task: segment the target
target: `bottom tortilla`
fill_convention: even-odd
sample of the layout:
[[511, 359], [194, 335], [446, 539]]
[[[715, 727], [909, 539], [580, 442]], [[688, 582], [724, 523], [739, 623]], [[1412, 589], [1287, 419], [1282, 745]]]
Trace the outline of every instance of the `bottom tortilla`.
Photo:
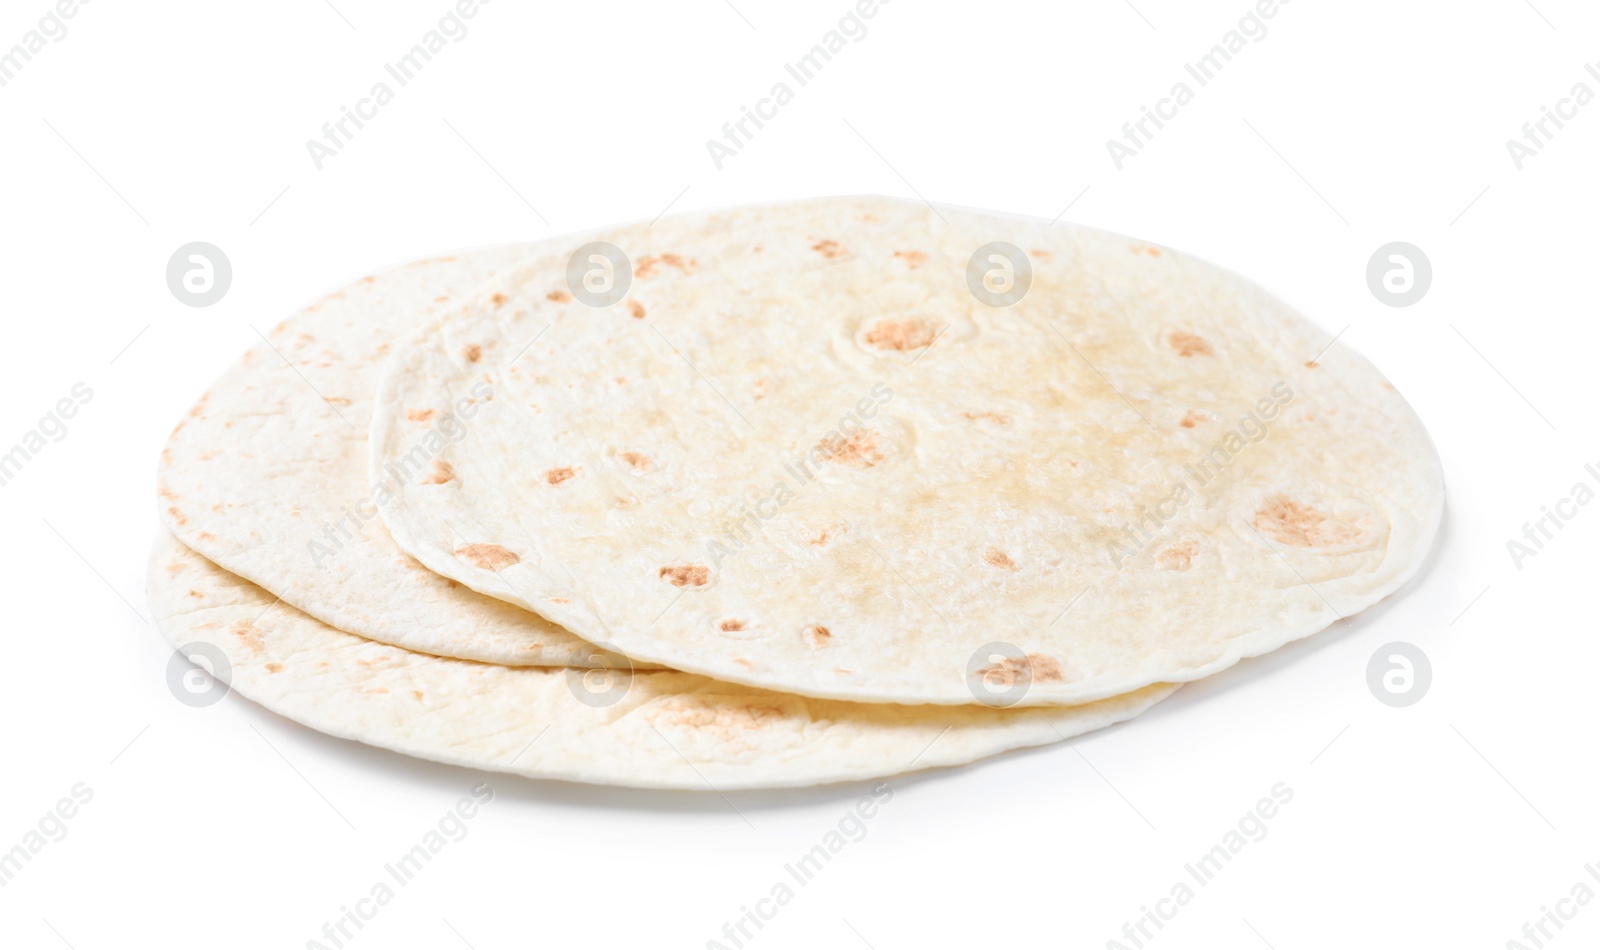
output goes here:
[[152, 555], [148, 585], [158, 627], [175, 648], [207, 643], [226, 657], [228, 670], [217, 672], [235, 691], [271, 710], [327, 734], [434, 761], [537, 778], [649, 788], [723, 790], [806, 786], [887, 776], [918, 769], [960, 764], [1003, 751], [1060, 741], [1132, 718], [1173, 693], [1178, 685], [1163, 683], [1081, 706], [999, 709], [982, 706], [868, 704], [815, 699], [741, 686], [673, 670], [609, 671], [500, 666], [421, 654], [347, 634], [278, 601], [270, 593], [206, 560], [163, 531]]

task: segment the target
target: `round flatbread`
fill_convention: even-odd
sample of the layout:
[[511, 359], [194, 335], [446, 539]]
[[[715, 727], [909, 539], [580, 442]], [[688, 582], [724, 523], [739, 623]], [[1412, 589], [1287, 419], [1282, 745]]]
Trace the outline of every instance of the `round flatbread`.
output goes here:
[[432, 570], [545, 615], [581, 636], [678, 669], [801, 695], [874, 702], [975, 703], [995, 673], [1031, 676], [1024, 703], [1084, 703], [1161, 682], [1194, 680], [1323, 628], [1393, 592], [1421, 566], [1442, 517], [1442, 473], [1432, 444], [1412, 409], [1368, 362], [1241, 277], [1182, 254], [1109, 233], [875, 199], [835, 199], [685, 216], [576, 239], [523, 267], [406, 340], [387, 367], [371, 434], [374, 473], [406, 456], [411, 415], [471, 406], [470, 437], [441, 450], [450, 480], [409, 479], [383, 514], [399, 544]]
[[[435, 574], [394, 545], [377, 512], [390, 496], [384, 478], [368, 480], [366, 437], [382, 362], [399, 336], [425, 322], [429, 309], [465, 299], [467, 294], [538, 248], [517, 244], [417, 262], [353, 283], [278, 325], [216, 382], [174, 430], [162, 455], [158, 477], [162, 519], [183, 543], [325, 622], [378, 641], [428, 653], [513, 665], [586, 665], [595, 648], [544, 619]], [[462, 435], [457, 417], [447, 413], [408, 419], [410, 443], [423, 453]], [[438, 467], [420, 477], [437, 477]]]
[[773, 693], [673, 671], [577, 670], [508, 667], [423, 655], [338, 631], [206, 560], [164, 533], [151, 556], [149, 591], [157, 622], [167, 640], [186, 655], [209, 656], [214, 671], [239, 694], [323, 733], [436, 761], [539, 778], [658, 788], [713, 790], [816, 785], [963, 763], [999, 752], [1062, 740], [1134, 717], [1177, 689], [1166, 684], [1081, 707], [1018, 710], [854, 704]]

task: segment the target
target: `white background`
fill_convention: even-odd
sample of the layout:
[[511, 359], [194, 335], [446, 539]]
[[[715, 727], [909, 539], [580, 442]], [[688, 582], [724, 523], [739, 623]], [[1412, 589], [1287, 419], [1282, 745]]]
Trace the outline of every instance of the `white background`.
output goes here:
[[[1594, 393], [1600, 103], [1591, 104], [1519, 172], [1504, 144], [1577, 83], [1600, 54], [1600, 12], [1581, 0], [1295, 0], [1121, 172], [1104, 147], [1250, 9], [1247, 0], [893, 3], [720, 172], [704, 146], [845, 14], [848, 0], [491, 5], [320, 172], [304, 145], [447, 12], [447, 0], [93, 3], [0, 91], [0, 448], [8, 448], [80, 380], [95, 397], [0, 494], [4, 596], [0, 851], [14, 845], [77, 782], [95, 798], [0, 893], [0, 946], [305, 947], [482, 776], [322, 737], [234, 697], [204, 710], [177, 703], [163, 680], [168, 652], [144, 621], [143, 561], [155, 529], [153, 467], [167, 432], [200, 392], [269, 325], [352, 278], [419, 255], [750, 201], [845, 193], [883, 193], [1052, 218], [1097, 225], [1187, 250], [1253, 277], [1377, 363], [1429, 425], [1447, 469], [1448, 512], [1438, 551], [1416, 583], [1353, 621], [1191, 687], [1136, 721], [1075, 742], [893, 782], [895, 799], [748, 947], [1106, 946], [1279, 781], [1295, 798], [1150, 947], [1502, 947], [1580, 881], [1600, 854], [1593, 757], [1598, 506], [1590, 506], [1518, 571], [1505, 545], [1600, 462]], [[650, 794], [490, 777], [497, 798], [349, 947], [704, 946], [843, 816], [864, 785], [766, 795]], [[232, 291], [207, 310], [176, 302], [163, 275], [173, 250], [198, 239], [222, 246], [234, 264]], [[1372, 252], [1402, 239], [1431, 257], [1435, 282], [1421, 303], [1399, 310], [1376, 301], [1363, 276]], [[1432, 691], [1410, 709], [1380, 705], [1364, 683], [1369, 656], [1401, 639], [1432, 657]], [[46, 0], [7, 0], [0, 12], [0, 50], [19, 40], [51, 6]], [[1580, 947], [1600, 940], [1600, 901], [1580, 910], [1553, 945]]]

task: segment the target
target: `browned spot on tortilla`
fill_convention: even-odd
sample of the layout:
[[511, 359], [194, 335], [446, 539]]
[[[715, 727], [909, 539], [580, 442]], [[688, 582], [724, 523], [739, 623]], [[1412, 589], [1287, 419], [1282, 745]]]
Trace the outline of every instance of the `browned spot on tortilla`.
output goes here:
[[186, 526], [188, 522], [186, 517], [175, 507], [170, 507], [167, 509], [168, 513], [179, 526]]
[[843, 522], [835, 522], [825, 526], [817, 538], [808, 541], [807, 543], [812, 546], [826, 546], [834, 534], [842, 530], [848, 530], [848, 525]]
[[1063, 682], [1066, 677], [1060, 662], [1046, 654], [1026, 654], [1023, 658], [1004, 657], [999, 663], [977, 670], [975, 674], [985, 682], [1008, 688], [1031, 676], [1032, 682]]
[[1016, 566], [1014, 562], [1008, 555], [994, 547], [989, 547], [983, 553], [983, 558], [985, 562], [993, 566], [1010, 570], [1014, 570]]
[[423, 701], [424, 697], [424, 693], [419, 690], [413, 690], [412, 695], [415, 700], [419, 702]]
[[814, 624], [805, 628], [804, 634], [814, 648], [821, 648], [828, 645], [832, 637], [831, 631], [825, 626]]
[[754, 669], [754, 664], [746, 658], [739, 657], [735, 657], [734, 662], [739, 664], [749, 669]]
[[1318, 368], [1319, 363], [1315, 361], [1307, 361], [1304, 365], [1306, 368], [1311, 369]]
[[709, 582], [709, 568], [699, 565], [678, 565], [659, 568], [658, 576], [665, 579], [674, 586], [681, 587], [694, 587], [703, 586]]
[[864, 337], [864, 342], [868, 345], [879, 349], [905, 351], [930, 346], [938, 334], [938, 328], [928, 321], [914, 318], [906, 320], [886, 320], [875, 325]]
[[197, 536], [201, 541], [210, 542], [215, 541], [216, 537], [208, 532], [204, 531], [197, 532]]
[[991, 422], [998, 425], [1009, 425], [1012, 420], [1008, 415], [1002, 413], [985, 411], [983, 412], [964, 412], [963, 416], [970, 421], [980, 421]]
[[673, 253], [664, 253], [658, 257], [654, 256], [645, 256], [639, 259], [634, 270], [635, 277], [648, 278], [654, 276], [658, 271], [661, 264], [673, 267], [685, 274], [693, 273], [697, 266], [697, 261], [691, 259], [687, 260], [680, 255]]
[[203, 595], [200, 591], [196, 590], [188, 590], [188, 596], [194, 598], [199, 599], [203, 597]]
[[1186, 570], [1190, 567], [1192, 560], [1200, 551], [1200, 546], [1198, 542], [1193, 540], [1184, 540], [1174, 544], [1159, 553], [1156, 558], [1158, 568], [1164, 570]]
[[545, 472], [545, 478], [548, 484], [553, 486], [558, 485], [566, 481], [575, 477], [577, 473], [577, 469], [573, 467], [564, 467], [560, 468], [553, 468]]
[[329, 397], [325, 400], [330, 404], [341, 407], [347, 407], [351, 405], [351, 399], [344, 397]]
[[1181, 356], [1186, 358], [1201, 355], [1209, 356], [1214, 355], [1214, 350], [1207, 340], [1191, 332], [1179, 330], [1169, 331], [1167, 338], [1168, 345]]
[[497, 544], [485, 543], [472, 543], [455, 548], [454, 555], [469, 562], [479, 569], [497, 571], [520, 562], [520, 557], [514, 552]]
[[1314, 507], [1299, 503], [1281, 494], [1270, 496], [1257, 512], [1254, 521], [1255, 527], [1271, 539], [1293, 547], [1310, 548], [1331, 546], [1348, 542], [1359, 534], [1359, 527], [1335, 518]]
[[848, 255], [849, 251], [833, 239], [823, 239], [810, 248], [828, 259], [837, 259]]
[[564, 290], [558, 289], [547, 293], [546, 298], [549, 300], [562, 303], [569, 302], [573, 299], [572, 295]]
[[265, 667], [269, 673], [275, 674], [281, 672], [284, 668], [283, 664], [275, 663], [267, 663]]
[[903, 260], [908, 268], [914, 270], [921, 266], [927, 259], [927, 255], [921, 251], [914, 250], [910, 251], [895, 251], [894, 256]]
[[735, 632], [745, 630], [745, 622], [735, 619], [729, 619], [721, 622], [720, 629], [725, 632]]
[[1065, 680], [1065, 674], [1061, 665], [1055, 658], [1042, 654], [1027, 654], [1026, 658], [1032, 667], [1035, 680], [1042, 682], [1057, 682]]
[[494, 307], [497, 308], [501, 307], [508, 299], [503, 293], [497, 292], [492, 295], [491, 300]]
[[1180, 422], [1180, 425], [1185, 428], [1193, 428], [1205, 418], [1193, 412], [1187, 412]]
[[259, 634], [249, 621], [240, 620], [231, 626], [230, 631], [254, 655], [259, 655], [264, 649], [264, 644]]
[[878, 450], [877, 435], [871, 430], [863, 429], [847, 437], [824, 438], [817, 446], [824, 460], [863, 469], [870, 468], [883, 460], [885, 456]]
[[425, 422], [431, 420], [435, 414], [435, 410], [431, 409], [412, 409], [407, 411], [407, 417], [408, 421], [417, 422]]
[[435, 303], [447, 301], [449, 299], [448, 295], [445, 295], [434, 298]]
[[547, 598], [547, 602], [552, 604], [563, 605], [571, 602], [569, 599], [560, 597]]
[[423, 484], [431, 484], [435, 485], [444, 484], [455, 479], [455, 473], [450, 463], [437, 458], [433, 463], [433, 470], [431, 475], [423, 481]]
[[482, 348], [477, 344], [469, 344], [462, 349], [462, 356], [469, 362], [476, 363], [481, 359], [482, 353]]
[[617, 456], [634, 469], [641, 472], [647, 472], [653, 470], [654, 466], [653, 460], [639, 453], [629, 451], [621, 453]]
[[1152, 256], [1160, 256], [1162, 251], [1158, 248], [1148, 245], [1134, 245], [1130, 246], [1130, 251], [1136, 254], [1143, 253]]
[[[727, 697], [682, 694], [663, 698], [650, 706], [648, 715], [663, 726], [690, 730], [706, 734], [716, 740], [731, 741], [762, 729], [768, 721], [782, 721], [786, 711], [778, 704], [752, 702], [742, 697]], [[735, 659], [743, 665], [750, 666], [749, 660]]]
[[630, 300], [627, 305], [630, 315], [636, 319], [642, 319], [646, 316], [646, 311], [643, 305], [636, 300]]

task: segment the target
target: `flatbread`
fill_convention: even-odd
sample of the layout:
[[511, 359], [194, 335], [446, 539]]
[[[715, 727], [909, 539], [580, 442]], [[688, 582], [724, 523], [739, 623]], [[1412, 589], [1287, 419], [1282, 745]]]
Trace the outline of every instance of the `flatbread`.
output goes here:
[[[432, 573], [394, 545], [377, 514], [383, 479], [368, 480], [366, 434], [382, 363], [396, 338], [424, 322], [427, 309], [457, 300], [538, 248], [517, 244], [417, 262], [354, 283], [281, 323], [215, 383], [175, 429], [160, 459], [159, 488], [162, 520], [185, 544], [327, 623], [372, 639], [423, 652], [511, 665], [590, 665], [593, 647], [542, 618]], [[452, 436], [454, 422], [444, 414], [410, 423], [416, 444]]]
[[[1030, 671], [1025, 703], [1085, 703], [1159, 682], [1194, 680], [1328, 626], [1395, 591], [1421, 566], [1442, 517], [1443, 481], [1436, 453], [1418, 417], [1372, 365], [1246, 280], [1181, 253], [1089, 229], [857, 197], [689, 215], [568, 240], [563, 250], [530, 262], [402, 344], [386, 369], [371, 434], [374, 472], [405, 457], [412, 436], [407, 414], [476, 405], [469, 438], [441, 452], [454, 476], [444, 485], [413, 477], [383, 514], [398, 543], [434, 571], [525, 607], [633, 657], [748, 685], [819, 697], [897, 703], [975, 703], [980, 679], [1011, 668]], [[626, 297], [605, 308], [574, 301], [565, 272], [574, 249], [594, 240], [618, 246], [633, 263]], [[1027, 257], [1009, 265], [1023, 298], [1005, 307], [1004, 254], [988, 244], [1005, 241]]]
[[[171, 645], [209, 644], [225, 654], [228, 668], [215, 670], [233, 690], [273, 711], [328, 734], [436, 761], [539, 778], [657, 788], [719, 790], [810, 785], [868, 778], [966, 762], [1006, 750], [1058, 741], [1131, 718], [1177, 690], [1166, 684], [1081, 707], [1021, 710], [852, 704], [776, 694], [673, 671], [633, 672], [625, 694], [607, 706], [578, 701], [574, 677], [603, 675], [595, 671], [508, 667], [418, 654], [337, 631], [199, 556], [163, 532], [151, 557], [149, 592], [158, 625]], [[608, 693], [604, 683], [587, 695]]]

